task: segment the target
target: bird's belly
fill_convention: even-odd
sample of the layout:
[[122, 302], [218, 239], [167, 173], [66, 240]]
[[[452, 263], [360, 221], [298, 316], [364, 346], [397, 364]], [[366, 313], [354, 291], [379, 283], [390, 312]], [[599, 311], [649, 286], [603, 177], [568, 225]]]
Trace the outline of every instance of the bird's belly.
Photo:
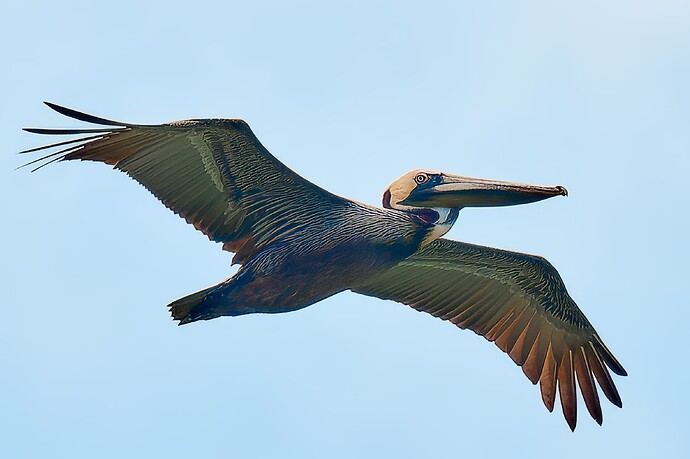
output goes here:
[[343, 246], [322, 252], [309, 253], [287, 258], [277, 265], [272, 266], [270, 270], [262, 270], [252, 269], [251, 263], [239, 271], [226, 285], [222, 293], [225, 298], [226, 307], [237, 308], [237, 312], [231, 315], [259, 312], [268, 313], [285, 312], [300, 309], [364, 282], [377, 272], [392, 266], [410, 254], [414, 250], [406, 247], [364, 245], [360, 246]]

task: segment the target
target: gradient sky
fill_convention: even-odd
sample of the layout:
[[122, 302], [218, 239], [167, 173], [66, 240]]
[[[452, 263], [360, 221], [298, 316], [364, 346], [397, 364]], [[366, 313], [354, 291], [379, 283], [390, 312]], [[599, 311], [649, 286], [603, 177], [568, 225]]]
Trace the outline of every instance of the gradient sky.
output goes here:
[[[688, 249], [687, 184], [690, 162], [690, 6], [682, 1], [474, 2], [283, 2], [32, 2], [4, 0], [0, 22], [2, 72], [0, 187], [3, 197], [0, 346], [0, 457], [284, 457], [424, 457], [449, 458], [490, 454], [499, 457], [677, 457], [688, 454]], [[450, 238], [546, 256], [559, 270], [570, 292], [631, 376], [615, 378], [625, 406], [621, 410], [603, 400], [604, 424], [599, 428], [580, 403], [578, 429], [571, 434], [557, 406], [552, 415], [544, 408], [538, 391], [506, 355], [480, 337], [396, 303], [344, 293], [295, 313], [224, 318], [177, 328], [164, 307], [171, 301], [228, 277], [231, 257], [157, 202], [143, 187], [101, 164], [60, 163], [33, 173], [16, 167], [30, 159], [14, 153], [50, 140], [19, 131], [22, 126], [77, 127], [40, 103], [44, 99], [109, 118], [145, 123], [208, 117], [244, 117], [267, 148], [298, 173], [338, 194], [376, 205], [388, 184], [407, 170], [422, 168], [514, 181], [566, 185], [571, 196], [513, 208], [464, 210]]]

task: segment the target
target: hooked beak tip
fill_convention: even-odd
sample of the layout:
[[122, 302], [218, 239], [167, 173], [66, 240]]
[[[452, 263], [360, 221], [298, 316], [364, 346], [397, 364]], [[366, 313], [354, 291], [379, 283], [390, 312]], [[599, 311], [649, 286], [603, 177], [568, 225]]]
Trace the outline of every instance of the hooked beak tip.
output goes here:
[[560, 193], [561, 195], [567, 197], [568, 195], [568, 190], [563, 186], [559, 185], [555, 187], [560, 191]]

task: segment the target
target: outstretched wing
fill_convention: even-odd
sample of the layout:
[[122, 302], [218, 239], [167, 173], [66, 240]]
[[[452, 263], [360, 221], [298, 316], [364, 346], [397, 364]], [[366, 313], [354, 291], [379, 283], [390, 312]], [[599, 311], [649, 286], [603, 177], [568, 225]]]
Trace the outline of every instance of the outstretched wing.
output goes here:
[[223, 249], [237, 253], [233, 261], [241, 263], [266, 244], [304, 229], [306, 222], [327, 210], [337, 212], [338, 206], [347, 206], [349, 202], [322, 189], [304, 179], [281, 163], [266, 150], [243, 120], [230, 119], [187, 120], [158, 125], [138, 125], [103, 119], [50, 103], [45, 104], [62, 114], [78, 120], [108, 127], [91, 129], [53, 129], [25, 128], [29, 132], [43, 134], [90, 134], [84, 137], [26, 150], [21, 153], [64, 147], [27, 164], [38, 164], [37, 169], [57, 160], [85, 160], [105, 162], [123, 171], [146, 187], [165, 205], [214, 241], [224, 243]]
[[598, 423], [602, 424], [602, 412], [594, 380], [596, 379], [607, 398], [621, 408], [622, 402], [606, 366], [619, 375], [626, 375], [625, 370], [606, 347], [590, 323], [568, 294], [556, 269], [543, 258], [448, 240], [438, 239], [392, 268], [374, 277], [366, 284], [352, 290], [358, 293], [401, 302], [455, 324], [461, 328], [467, 328], [493, 342], [519, 365], [533, 384], [540, 382], [542, 398], [549, 411], [553, 410], [557, 385], [564, 415], [571, 429], [576, 425], [576, 378], [579, 384], [587, 409]]

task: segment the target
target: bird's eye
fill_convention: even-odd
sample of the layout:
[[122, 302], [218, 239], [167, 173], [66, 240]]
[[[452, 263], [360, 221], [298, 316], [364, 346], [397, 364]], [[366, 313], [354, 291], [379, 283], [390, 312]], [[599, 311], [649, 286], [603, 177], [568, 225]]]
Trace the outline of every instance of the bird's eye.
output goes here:
[[421, 173], [417, 175], [416, 175], [414, 179], [415, 182], [419, 185], [426, 183], [429, 179], [429, 176], [426, 174]]

